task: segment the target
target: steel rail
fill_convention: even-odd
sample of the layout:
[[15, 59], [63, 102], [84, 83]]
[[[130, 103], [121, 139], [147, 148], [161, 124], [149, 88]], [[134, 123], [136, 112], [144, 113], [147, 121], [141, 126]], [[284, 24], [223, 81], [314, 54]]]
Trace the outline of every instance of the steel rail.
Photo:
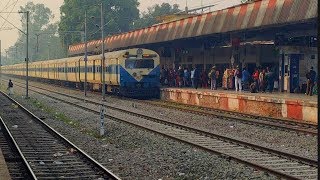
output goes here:
[[[23, 163], [26, 167], [26, 169], [30, 175], [33, 179], [37, 179], [30, 166], [22, 152], [20, 148], [19, 147], [19, 146], [13, 137], [9, 129], [5, 123], [1, 116], [0, 117], [0, 121], [1, 123], [4, 127], [7, 134], [9, 135], [10, 139], [14, 145], [14, 146], [18, 152], [18, 153], [21, 158]], [[2, 93], [1, 90], [0, 93]]]
[[[103, 103], [104, 106], [110, 109], [116, 110], [119, 111], [136, 116], [138, 116], [147, 119], [153, 119], [154, 121], [167, 123], [171, 125], [178, 126], [190, 129], [199, 133], [204, 133], [208, 136], [212, 135], [219, 136], [219, 138], [222, 138], [227, 139], [230, 141], [235, 141], [238, 143], [244, 144], [250, 146], [256, 147], [257, 148], [262, 147], [253, 144], [242, 141], [237, 140], [223, 136], [218, 135], [207, 131], [201, 130], [191, 127], [171, 122], [161, 119], [142, 114], [141, 113], [133, 112], [132, 111], [119, 108]], [[36, 87], [39, 89], [46, 91], [64, 96], [78, 100], [83, 101], [87, 103], [91, 103], [99, 106], [103, 104], [102, 103], [85, 98], [81, 98], [76, 96], [71, 95], [50, 90], [43, 88]], [[317, 165], [317, 161], [306, 158], [302, 159], [300, 159], [311, 164]], [[53, 97], [53, 96], [33, 90], [31, 91], [47, 96], [51, 98], [55, 98], [57, 100], [61, 100], [61, 99]], [[279, 154], [282, 152], [268, 148], [265, 148], [267, 151]], [[298, 156], [293, 155], [291, 156], [298, 159], [302, 157]], [[283, 155], [288, 155], [287, 153], [283, 153]], [[25, 87], [20, 86], [23, 88]]]
[[[91, 163], [97, 168], [108, 175], [110, 179], [120, 180], [120, 178], [115, 175], [98, 162], [70, 141], [58, 132], [51, 127], [46, 123], [30, 111], [18, 102], [11, 97], [6, 94], [2, 91], [0, 89], [0, 93], [11, 101], [15, 104], [27, 114], [32, 118], [36, 120], [41, 123], [42, 127], [43, 126], [60, 139], [78, 152]], [[29, 170], [32, 169], [30, 166], [28, 166]], [[33, 174], [35, 178], [36, 179], [37, 179], [35, 175]], [[22, 154], [22, 151], [19, 152]], [[18, 145], [17, 142], [16, 145]]]
[[[318, 161], [311, 159], [294, 155], [268, 148], [242, 141], [219, 135], [215, 134], [205, 131], [179, 124], [170, 122], [164, 120], [138, 113], [114, 107], [102, 103], [110, 109], [111, 109], [133, 115], [148, 120], [150, 120], [159, 124], [167, 125], [179, 129], [185, 130], [188, 132], [192, 132], [196, 134], [205, 136], [206, 137], [211, 137], [227, 142], [251, 149], [253, 149], [273, 155], [278, 156], [282, 158], [302, 163], [303, 165], [307, 165], [311, 167], [318, 167]], [[123, 119], [113, 116], [104, 114], [107, 117], [116, 120], [120, 122], [125, 122], [135, 126], [137, 126], [150, 131], [159, 133], [160, 134], [192, 145], [214, 153], [223, 155], [229, 158], [237, 161], [251, 166], [271, 173], [283, 178], [290, 179], [300, 179], [295, 176], [278, 171], [249, 161], [223, 152], [210, 149], [201, 145], [190, 142], [187, 140], [183, 140], [177, 137], [171, 136], [167, 134], [160, 131], [155, 131], [150, 128], [152, 127], [144, 127], [135, 123], [135, 121], [131, 121]], [[79, 105], [79, 102], [75, 103], [61, 98], [34, 90], [31, 90], [37, 93], [62, 102], [82, 109], [88, 111], [98, 114], [100, 113], [98, 110]], [[52, 92], [69, 98], [72, 98], [96, 105], [101, 105], [103, 104], [87, 99], [85, 99], [62, 93], [56, 92]]]

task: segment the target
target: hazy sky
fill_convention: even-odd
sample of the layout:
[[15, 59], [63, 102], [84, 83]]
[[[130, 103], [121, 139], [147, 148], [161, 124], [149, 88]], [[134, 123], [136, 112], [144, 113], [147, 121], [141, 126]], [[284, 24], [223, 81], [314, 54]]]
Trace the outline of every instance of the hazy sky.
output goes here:
[[[64, 0], [4, 0], [0, 0], [0, 15], [5, 18], [16, 26], [21, 27], [20, 17], [18, 13], [7, 14], [4, 12], [16, 12], [20, 9], [19, 7], [24, 5], [29, 1], [36, 3], [40, 3], [44, 4], [51, 9], [55, 17], [52, 21], [56, 21], [59, 20], [60, 13], [59, 8], [63, 3]], [[13, 26], [6, 22], [0, 17], [0, 40], [2, 41], [2, 45], [1, 50], [4, 55], [4, 49], [6, 49], [14, 44], [18, 37], [18, 29], [11, 29]], [[145, 11], [149, 7], [155, 4], [160, 4], [164, 2], [172, 4], [179, 4], [182, 10], [186, 5], [186, 1], [188, 5], [189, 9], [201, 6], [201, 0], [157, 0], [158, 1], [148, 0], [137, 0], [141, 3], [139, 7], [140, 11]], [[218, 4], [211, 10], [220, 9], [238, 4], [239, 4], [240, 0], [202, 0], [202, 5]], [[122, 0], [120, 1], [126, 1]], [[10, 29], [12, 30], [6, 30]]]

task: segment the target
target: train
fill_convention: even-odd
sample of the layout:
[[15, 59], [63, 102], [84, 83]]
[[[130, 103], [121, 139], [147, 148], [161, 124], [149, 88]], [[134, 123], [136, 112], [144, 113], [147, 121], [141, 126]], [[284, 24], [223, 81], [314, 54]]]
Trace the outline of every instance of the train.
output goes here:
[[[110, 52], [105, 52], [105, 78], [106, 92], [122, 96], [133, 98], [150, 98], [159, 97], [160, 91], [160, 56], [153, 50], [138, 48], [129, 49]], [[84, 89], [85, 73], [85, 65], [84, 56], [80, 56], [76, 57], [70, 57], [61, 59], [41, 61], [33, 62], [29, 63], [29, 78], [39, 81], [46, 81], [52, 83], [58, 83], [64, 86], [73, 87], [81, 89]], [[87, 58], [87, 90], [100, 91], [102, 90], [102, 55], [94, 55]], [[3, 74], [11, 76], [24, 77], [26, 76], [26, 63], [18, 64], [2, 66], [2, 70]]]

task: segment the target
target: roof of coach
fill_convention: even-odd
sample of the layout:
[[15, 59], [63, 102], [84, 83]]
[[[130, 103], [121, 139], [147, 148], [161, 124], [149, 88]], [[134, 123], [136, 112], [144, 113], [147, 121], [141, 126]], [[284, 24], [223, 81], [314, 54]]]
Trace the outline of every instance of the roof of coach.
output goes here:
[[[76, 57], [71, 57], [59, 59], [50, 60], [38, 61], [30, 63], [30, 65], [35, 65], [43, 63], [49, 64], [62, 63], [69, 62], [67, 63], [74, 62], [78, 62], [79, 59], [82, 60], [84, 59], [84, 56], [78, 56]], [[123, 57], [123, 54], [124, 56], [126, 52], [129, 52], [129, 54], [136, 54], [138, 48], [133, 48], [131, 49], [122, 50], [111, 52], [109, 52], [105, 53], [105, 57], [111, 59], [120, 58], [118, 57]], [[101, 55], [96, 55], [92, 56], [88, 56], [88, 58], [89, 60], [94, 59], [100, 59], [101, 57]], [[157, 53], [156, 52], [152, 50], [140, 48], [145, 51], [151, 51], [155, 53]], [[23, 63], [19, 64], [15, 64], [10, 66], [16, 66], [23, 65]]]

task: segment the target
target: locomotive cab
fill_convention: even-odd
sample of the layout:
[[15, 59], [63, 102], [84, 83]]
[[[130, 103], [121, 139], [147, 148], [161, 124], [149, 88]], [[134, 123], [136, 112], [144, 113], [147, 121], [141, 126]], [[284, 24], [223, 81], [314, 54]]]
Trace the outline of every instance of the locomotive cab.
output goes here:
[[124, 60], [123, 68], [120, 72], [121, 92], [126, 95], [132, 97], [140, 97], [145, 98], [154, 97], [158, 96], [159, 92], [160, 83], [159, 78], [160, 74], [159, 61], [159, 57], [154, 51], [148, 50], [137, 49], [135, 54], [131, 54], [130, 52], [126, 52], [123, 56]]

